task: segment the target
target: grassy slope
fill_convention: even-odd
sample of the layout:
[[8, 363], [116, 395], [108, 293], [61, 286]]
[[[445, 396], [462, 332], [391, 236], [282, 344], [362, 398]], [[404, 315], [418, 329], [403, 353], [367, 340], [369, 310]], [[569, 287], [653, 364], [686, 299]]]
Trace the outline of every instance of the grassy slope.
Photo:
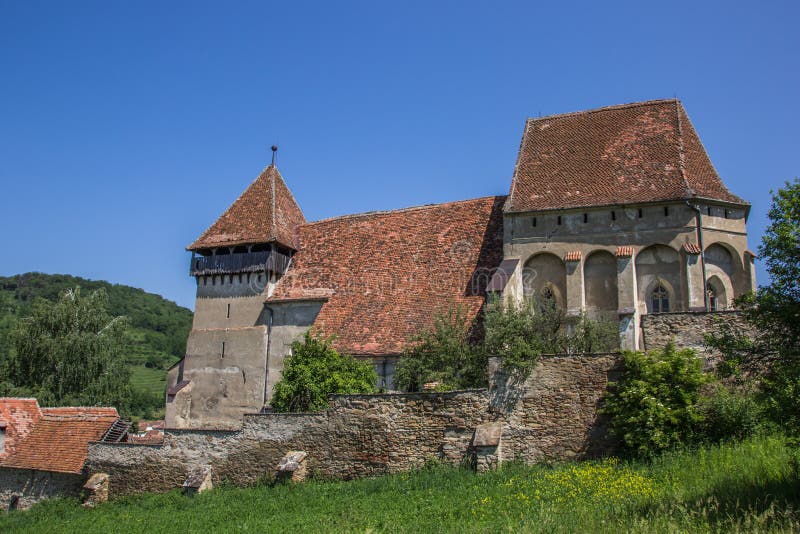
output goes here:
[[132, 287], [100, 281], [94, 281], [67, 275], [51, 275], [39, 273], [29, 273], [10, 277], [0, 277], [0, 359], [9, 351], [6, 341], [6, 336], [16, 319], [25, 315], [33, 299], [37, 297], [53, 300], [65, 289], [80, 287], [84, 292], [102, 288], [109, 294], [110, 311], [114, 315], [126, 315], [131, 321], [131, 338], [126, 359], [132, 370], [132, 386], [159, 398], [163, 396], [166, 379], [166, 368], [184, 355], [186, 338], [191, 327], [192, 315], [191, 311], [161, 297]]
[[798, 531], [799, 527], [800, 484], [790, 468], [787, 450], [781, 438], [759, 438], [736, 445], [726, 445], [666, 456], [653, 462], [616, 465], [591, 463], [527, 467], [513, 464], [498, 472], [481, 475], [453, 468], [433, 468], [414, 473], [348, 482], [312, 482], [299, 486], [258, 487], [245, 489], [219, 488], [191, 499], [178, 493], [129, 497], [86, 511], [75, 502], [66, 500], [45, 502], [28, 511], [0, 516], [0, 530], [20, 532], [153, 531], [362, 532], [498, 532], [619, 532]]

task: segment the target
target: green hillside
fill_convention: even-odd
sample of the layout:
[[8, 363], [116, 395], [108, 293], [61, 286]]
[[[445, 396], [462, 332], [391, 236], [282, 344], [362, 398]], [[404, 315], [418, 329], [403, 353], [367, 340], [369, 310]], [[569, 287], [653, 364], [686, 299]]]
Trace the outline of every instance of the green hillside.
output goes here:
[[[129, 349], [126, 359], [131, 368], [133, 387], [152, 400], [153, 409], [163, 408], [163, 397], [166, 381], [166, 369], [183, 356], [188, 333], [191, 327], [192, 317], [191, 311], [161, 297], [133, 287], [100, 281], [95, 281], [68, 275], [53, 275], [38, 273], [28, 273], [9, 277], [0, 277], [0, 358], [4, 358], [10, 349], [8, 342], [8, 333], [16, 320], [26, 315], [33, 300], [38, 297], [53, 300], [65, 289], [80, 287], [84, 292], [103, 288], [109, 296], [110, 313], [126, 316], [131, 323]], [[158, 412], [150, 415], [158, 416]]]

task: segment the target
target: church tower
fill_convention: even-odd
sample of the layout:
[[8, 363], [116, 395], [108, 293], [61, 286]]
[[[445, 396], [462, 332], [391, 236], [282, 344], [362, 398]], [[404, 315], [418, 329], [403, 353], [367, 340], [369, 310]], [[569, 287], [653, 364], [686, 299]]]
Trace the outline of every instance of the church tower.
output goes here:
[[257, 412], [266, 404], [267, 388], [269, 318], [265, 312], [264, 303], [288, 268], [297, 249], [297, 229], [307, 221], [274, 163], [267, 167], [232, 205], [187, 249], [192, 252], [190, 275], [196, 279], [197, 293], [193, 326], [188, 338], [185, 358], [169, 369], [166, 402], [166, 428], [208, 428], [223, 429], [240, 422], [242, 414]]

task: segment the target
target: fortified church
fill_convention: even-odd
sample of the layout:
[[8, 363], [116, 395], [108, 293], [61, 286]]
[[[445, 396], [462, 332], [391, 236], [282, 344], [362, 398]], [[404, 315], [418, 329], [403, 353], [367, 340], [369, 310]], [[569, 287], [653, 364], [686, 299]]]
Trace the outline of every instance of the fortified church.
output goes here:
[[550, 299], [570, 314], [584, 313], [618, 320], [622, 348], [643, 348], [640, 320], [644, 314], [723, 310], [737, 297], [755, 288], [753, 253], [747, 249], [746, 222], [750, 205], [725, 188], [679, 100], [658, 100], [533, 119], [526, 122], [508, 196], [497, 196], [308, 222], [276, 166], [269, 165], [215, 223], [187, 248], [192, 252], [190, 274], [197, 280], [197, 302], [185, 357], [169, 370], [166, 411], [166, 428], [223, 429], [240, 427], [242, 414], [260, 412], [268, 403], [292, 343], [312, 327], [322, 335], [335, 335], [337, 350], [373, 362], [384, 388], [392, 389], [394, 366], [415, 334], [431, 326], [436, 313], [459, 305], [474, 322], [491, 294], [515, 303], [527, 298]]

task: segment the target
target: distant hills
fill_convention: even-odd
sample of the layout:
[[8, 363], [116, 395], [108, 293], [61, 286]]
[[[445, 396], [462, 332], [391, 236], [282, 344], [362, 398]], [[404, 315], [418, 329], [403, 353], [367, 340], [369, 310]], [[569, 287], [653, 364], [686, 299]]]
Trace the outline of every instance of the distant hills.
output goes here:
[[78, 287], [87, 292], [102, 288], [108, 293], [110, 310], [113, 315], [124, 315], [130, 320], [131, 328], [130, 350], [125, 359], [131, 368], [133, 387], [153, 397], [154, 404], [163, 407], [163, 397], [166, 381], [166, 369], [184, 355], [187, 337], [190, 330], [193, 316], [192, 311], [162, 297], [133, 287], [60, 274], [27, 273], [8, 277], [0, 277], [0, 358], [4, 358], [8, 351], [8, 333], [17, 319], [26, 315], [33, 300], [38, 297], [54, 300], [66, 289]]

